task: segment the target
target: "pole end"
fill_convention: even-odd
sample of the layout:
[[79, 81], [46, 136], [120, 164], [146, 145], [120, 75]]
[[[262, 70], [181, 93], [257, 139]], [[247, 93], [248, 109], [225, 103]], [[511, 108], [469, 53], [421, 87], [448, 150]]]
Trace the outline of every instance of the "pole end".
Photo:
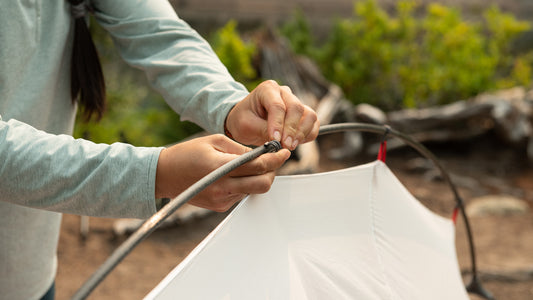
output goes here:
[[267, 148], [267, 152], [271, 153], [276, 152], [282, 149], [281, 143], [280, 142], [276, 140], [272, 140], [272, 141], [266, 143], [263, 145]]

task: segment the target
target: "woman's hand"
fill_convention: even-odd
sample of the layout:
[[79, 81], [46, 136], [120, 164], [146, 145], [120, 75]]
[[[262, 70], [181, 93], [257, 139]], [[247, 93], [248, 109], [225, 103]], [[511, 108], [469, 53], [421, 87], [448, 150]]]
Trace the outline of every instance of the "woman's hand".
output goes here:
[[226, 120], [226, 128], [235, 140], [246, 145], [259, 145], [272, 140], [276, 140], [281, 142], [283, 147], [292, 150], [299, 144], [305, 143], [315, 139], [317, 137], [320, 125], [315, 112], [309, 107], [303, 104], [291, 91], [289, 87], [285, 86], [279, 86], [275, 81], [269, 80], [259, 85], [243, 100], [235, 105], [235, 106], [229, 113]]
[[[155, 198], [174, 198], [182, 192], [207, 174], [251, 149], [221, 135], [211, 135], [181, 143], [165, 149], [161, 153], [157, 164]], [[269, 190], [275, 176], [275, 170], [281, 166], [290, 156], [290, 151], [283, 149], [275, 153], [264, 154], [236, 169], [213, 183], [188, 202], [191, 204], [219, 212], [228, 210], [237, 202], [241, 200], [248, 194], [264, 193]]]

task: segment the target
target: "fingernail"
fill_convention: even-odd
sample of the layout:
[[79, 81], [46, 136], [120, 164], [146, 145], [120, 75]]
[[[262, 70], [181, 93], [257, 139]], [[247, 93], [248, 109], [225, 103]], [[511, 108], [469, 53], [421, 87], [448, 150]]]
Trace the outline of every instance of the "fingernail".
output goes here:
[[292, 149], [294, 149], [298, 146], [299, 142], [298, 140], [295, 140], [292, 145]]
[[287, 147], [291, 147], [292, 145], [292, 139], [290, 136], [286, 138], [284, 143]]
[[274, 130], [273, 138], [274, 136], [274, 140], [279, 141], [281, 140], [281, 136], [280, 132], [276, 130], [275, 132]]

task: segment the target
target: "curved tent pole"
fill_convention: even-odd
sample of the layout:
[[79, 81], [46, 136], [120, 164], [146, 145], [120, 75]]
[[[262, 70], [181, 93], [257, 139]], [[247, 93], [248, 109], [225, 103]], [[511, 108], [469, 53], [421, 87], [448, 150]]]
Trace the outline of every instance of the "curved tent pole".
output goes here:
[[[271, 141], [244, 154], [213, 171], [198, 181], [175, 198], [142, 224], [140, 228], [115, 250], [111, 255], [91, 276], [74, 295], [71, 299], [85, 299], [96, 287], [134, 248], [157, 228], [167, 218], [180, 207], [191, 199], [212, 183], [238, 167], [268, 152], [278, 152], [281, 148], [281, 144], [276, 141]], [[430, 159], [441, 172], [443, 177], [451, 188], [465, 223], [469, 243], [473, 278], [466, 288], [468, 292], [477, 294], [487, 299], [493, 299], [492, 295], [482, 286], [478, 278], [473, 240], [469, 222], [464, 209], [463, 201], [448, 174], [440, 164], [435, 156], [424, 146], [406, 135], [387, 126], [358, 123], [343, 123], [339, 124], [324, 125], [320, 127], [319, 135], [352, 130], [395, 136], [416, 150], [425, 157]]]
[[398, 138], [421, 154], [423, 156], [431, 160], [438, 169], [454, 195], [456, 203], [456, 208], [460, 210], [465, 226], [469, 247], [470, 256], [471, 260], [472, 276], [470, 283], [466, 285], [466, 290], [470, 293], [476, 294], [490, 300], [494, 299], [491, 293], [484, 288], [479, 279], [478, 275], [473, 237], [468, 217], [465, 212], [464, 203], [449, 175], [439, 162], [435, 155], [422, 144], [416, 141], [407, 135], [393, 129], [387, 125], [379, 125], [360, 123], [342, 123], [338, 124], [324, 125], [320, 127], [319, 135], [348, 131], [358, 131], [382, 134], [384, 139], [389, 135]]

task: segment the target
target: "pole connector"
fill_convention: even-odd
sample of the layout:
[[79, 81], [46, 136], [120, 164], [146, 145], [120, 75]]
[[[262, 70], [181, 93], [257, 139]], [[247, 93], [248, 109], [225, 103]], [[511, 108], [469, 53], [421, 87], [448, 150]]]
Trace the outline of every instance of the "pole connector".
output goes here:
[[282, 149], [282, 146], [280, 142], [276, 140], [271, 140], [273, 141], [267, 142], [263, 145], [267, 148], [267, 152], [269, 153], [272, 153], [277, 152]]

